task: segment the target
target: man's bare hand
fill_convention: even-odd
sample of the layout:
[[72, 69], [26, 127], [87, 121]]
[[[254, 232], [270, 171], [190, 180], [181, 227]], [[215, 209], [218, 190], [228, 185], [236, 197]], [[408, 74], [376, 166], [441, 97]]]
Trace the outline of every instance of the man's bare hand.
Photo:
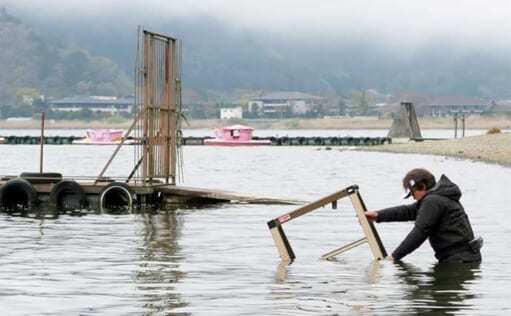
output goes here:
[[370, 221], [376, 221], [378, 217], [378, 213], [375, 211], [369, 211], [365, 212], [365, 214], [366, 218]]

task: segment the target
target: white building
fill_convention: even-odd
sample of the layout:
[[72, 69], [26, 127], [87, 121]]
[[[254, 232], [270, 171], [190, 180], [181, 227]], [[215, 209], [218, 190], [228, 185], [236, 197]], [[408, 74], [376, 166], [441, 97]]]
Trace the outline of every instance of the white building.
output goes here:
[[449, 116], [453, 115], [457, 113], [461, 113], [471, 115], [478, 115], [484, 112], [488, 107], [488, 103], [478, 98], [472, 98], [456, 96], [440, 96], [442, 97], [437, 97], [433, 100], [422, 106], [422, 111], [425, 115], [434, 116]]
[[324, 102], [323, 98], [300, 92], [273, 92], [248, 101], [248, 111], [254, 113], [256, 112], [262, 115], [270, 117], [280, 117], [292, 115], [302, 115], [315, 110], [320, 104]]
[[129, 113], [131, 112], [135, 102], [134, 97], [120, 98], [108, 96], [86, 96], [84, 97], [69, 97], [54, 101], [50, 103], [51, 108], [56, 111], [75, 112], [80, 111], [84, 109], [88, 109], [94, 112], [101, 112], [113, 114], [122, 112]]
[[244, 116], [243, 115], [242, 107], [236, 107], [234, 108], [221, 108], [220, 111], [220, 118], [223, 119], [240, 119]]

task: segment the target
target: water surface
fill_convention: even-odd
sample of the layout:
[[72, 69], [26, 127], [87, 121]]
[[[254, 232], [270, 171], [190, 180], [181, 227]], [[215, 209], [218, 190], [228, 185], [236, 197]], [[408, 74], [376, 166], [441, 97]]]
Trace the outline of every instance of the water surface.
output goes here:
[[[288, 197], [312, 201], [356, 183], [368, 208], [375, 209], [402, 203], [400, 181], [406, 171], [415, 167], [427, 167], [437, 176], [444, 173], [461, 186], [462, 200], [476, 232], [485, 237], [482, 265], [461, 267], [437, 266], [429, 245], [425, 244], [399, 265], [388, 262], [374, 262], [368, 246], [362, 246], [338, 257], [336, 261], [322, 261], [320, 255], [363, 236], [349, 200], [341, 200], [338, 209], [323, 208], [286, 224], [285, 229], [298, 259], [291, 266], [282, 266], [266, 224], [267, 221], [292, 210], [297, 206], [227, 204], [203, 208], [129, 214], [100, 214], [93, 211], [76, 216], [65, 214], [56, 216], [51, 212], [35, 217], [21, 217], [0, 213], [0, 303], [3, 315], [347, 315], [407, 315], [415, 313], [470, 315], [508, 315], [511, 309], [506, 297], [511, 287], [511, 251], [508, 246], [510, 199], [506, 192], [511, 183], [511, 169], [482, 163], [432, 156], [355, 152], [343, 148], [287, 147], [231, 148], [184, 146], [184, 185], [221, 189], [253, 194]], [[45, 170], [77, 176], [97, 175], [113, 150], [111, 146], [63, 146], [45, 147]], [[17, 174], [23, 171], [38, 170], [39, 147], [2, 145], [0, 149], [0, 174]], [[412, 227], [412, 223], [385, 223], [376, 226], [389, 253], [395, 248]], [[124, 176], [131, 171], [133, 160], [132, 149], [122, 149], [110, 175]]]

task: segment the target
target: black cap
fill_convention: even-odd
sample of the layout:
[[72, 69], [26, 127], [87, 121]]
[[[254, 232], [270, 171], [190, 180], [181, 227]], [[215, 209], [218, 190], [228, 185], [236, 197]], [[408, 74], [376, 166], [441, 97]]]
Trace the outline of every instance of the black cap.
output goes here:
[[407, 199], [412, 195], [414, 186], [416, 185], [416, 181], [412, 179], [406, 184], [406, 193], [403, 199]]
[[405, 199], [410, 197], [416, 189], [423, 189], [428, 190], [432, 188], [436, 184], [435, 177], [428, 170], [420, 168], [410, 170], [403, 179], [403, 187], [406, 192]]

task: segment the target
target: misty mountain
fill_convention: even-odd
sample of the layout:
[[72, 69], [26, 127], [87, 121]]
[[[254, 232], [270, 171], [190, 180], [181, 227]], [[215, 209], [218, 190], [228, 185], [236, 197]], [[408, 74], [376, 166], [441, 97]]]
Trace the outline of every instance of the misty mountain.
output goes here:
[[[511, 97], [511, 61], [508, 52], [479, 44], [472, 44], [460, 39], [436, 37], [425, 39], [412, 49], [404, 49], [397, 44], [376, 36], [346, 33], [328, 34], [314, 37], [305, 35], [272, 33], [243, 28], [209, 16], [164, 16], [146, 13], [136, 15], [123, 13], [121, 9], [116, 15], [108, 14], [97, 16], [70, 17], [62, 16], [56, 19], [21, 11], [17, 13], [29, 24], [38, 30], [38, 34], [57, 47], [74, 47], [85, 50], [92, 56], [105, 56], [114, 63], [125, 73], [132, 77], [136, 50], [136, 30], [138, 25], [145, 25], [149, 30], [174, 36], [183, 41], [183, 87], [200, 91], [211, 90], [230, 91], [238, 89], [302, 91], [306, 92], [348, 94], [351, 90], [376, 89], [383, 93], [392, 93], [400, 91], [414, 91], [439, 95], [463, 95], [494, 99]], [[45, 67], [47, 75], [54, 74], [54, 61]], [[77, 78], [72, 78], [76, 85]]]
[[27, 15], [23, 19], [30, 19], [35, 26], [46, 34], [51, 34], [52, 41], [66, 43], [72, 46], [82, 47], [95, 54], [109, 57], [116, 62], [127, 74], [134, 74], [134, 60], [136, 52], [137, 27], [141, 25], [146, 26], [149, 30], [175, 37], [183, 41], [183, 81], [185, 87], [199, 90], [268, 89], [319, 91], [326, 89], [316, 71], [300, 62], [289, 62], [281, 52], [276, 52], [269, 41], [265, 41], [257, 34], [234, 28], [216, 19], [207, 16], [185, 17], [172, 17], [167, 20], [155, 21], [149, 18], [138, 20], [126, 15], [122, 24], [112, 23], [112, 17], [85, 17], [78, 24], [76, 20], [68, 20], [64, 17], [52, 24], [43, 18], [38, 19]]
[[109, 58], [92, 55], [88, 51], [78, 47], [71, 47], [62, 43], [51, 43], [32, 27], [18, 18], [13, 16], [4, 9], [0, 11], [0, 66], [2, 70], [0, 77], [0, 100], [4, 103], [13, 103], [19, 91], [30, 89], [34, 89], [45, 95], [53, 97], [60, 97], [68, 95], [125, 95], [133, 93], [131, 79], [113, 62]]

